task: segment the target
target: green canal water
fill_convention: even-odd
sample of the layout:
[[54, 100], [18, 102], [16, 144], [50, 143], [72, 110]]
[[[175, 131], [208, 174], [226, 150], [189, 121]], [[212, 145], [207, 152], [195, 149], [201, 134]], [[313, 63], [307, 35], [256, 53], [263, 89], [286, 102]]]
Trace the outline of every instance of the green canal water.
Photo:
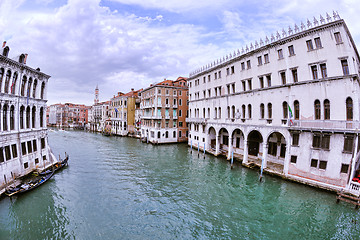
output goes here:
[[335, 195], [308, 187], [268, 176], [260, 183], [258, 179], [258, 172], [237, 165], [231, 170], [229, 163], [224, 159], [201, 154], [199, 159], [196, 150], [191, 153], [186, 144], [157, 146], [140, 143], [138, 139], [114, 137], [105, 137], [99, 134], [71, 131], [65, 132], [49, 132], [49, 141], [54, 153], [64, 155], [65, 150], [70, 156], [69, 167], [56, 174], [49, 182], [33, 191], [18, 197], [0, 199], [0, 239], [196, 239], [360, 239], [360, 213], [351, 205], [344, 203], [336, 204]]

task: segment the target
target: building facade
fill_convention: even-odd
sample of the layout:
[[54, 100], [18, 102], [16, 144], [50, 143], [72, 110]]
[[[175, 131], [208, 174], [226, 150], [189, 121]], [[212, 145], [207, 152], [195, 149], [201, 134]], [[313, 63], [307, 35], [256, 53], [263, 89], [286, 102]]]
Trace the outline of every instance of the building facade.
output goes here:
[[90, 127], [90, 131], [101, 132], [105, 130], [106, 123], [110, 121], [111, 114], [110, 109], [110, 101], [104, 101], [106, 102], [101, 102], [93, 105], [90, 109], [91, 113], [90, 115], [92, 116], [90, 123], [89, 121]]
[[186, 123], [185, 121], [187, 112], [187, 100], [188, 88], [186, 83], [187, 79], [180, 76], [176, 81], [169, 80], [165, 80], [141, 91], [141, 102], [140, 106], [143, 111], [141, 122], [141, 134], [142, 138], [149, 142], [156, 144], [167, 143], [186, 142], [188, 135]]
[[260, 41], [210, 64], [190, 74], [188, 81], [189, 89], [189, 122], [190, 137], [188, 143], [203, 148], [216, 155], [225, 154], [229, 158], [233, 155], [241, 160], [244, 165], [262, 165], [265, 169], [294, 180], [334, 190], [345, 188], [351, 191], [359, 191], [360, 185], [352, 179], [359, 174], [359, 145], [358, 141], [359, 117], [359, 54], [345, 22], [334, 12], [333, 16], [328, 15], [293, 28]]
[[37, 168], [42, 168], [56, 161], [48, 145], [48, 138], [46, 124], [46, 100], [48, 80], [50, 76], [41, 72], [39, 68], [34, 69], [26, 65], [27, 54], [23, 54], [13, 59], [8, 57], [10, 50], [5, 41], [1, 49], [0, 62], [0, 105], [1, 109], [0, 116], [0, 190], [20, 176], [27, 174]]
[[64, 103], [66, 104], [54, 104], [49, 106], [48, 111], [48, 126], [60, 127], [60, 128], [64, 127], [75, 128], [84, 128], [88, 122], [88, 114], [90, 107], [82, 104]]

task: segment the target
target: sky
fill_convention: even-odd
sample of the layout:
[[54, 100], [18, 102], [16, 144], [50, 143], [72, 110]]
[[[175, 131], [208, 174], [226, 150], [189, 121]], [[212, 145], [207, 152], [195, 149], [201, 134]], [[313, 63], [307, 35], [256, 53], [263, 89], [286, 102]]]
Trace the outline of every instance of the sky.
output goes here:
[[265, 37], [293, 26], [314, 18], [325, 17], [327, 12], [331, 15], [334, 10], [344, 19], [355, 41], [356, 45], [360, 45], [360, 22], [357, 17], [360, 10], [359, 0], [254, 0], [250, 1], [240, 0], [159, 0], [0, 0], [0, 41], [6, 41], [10, 49], [9, 57], [14, 58], [22, 53], [28, 53], [27, 65], [35, 69], [39, 67], [41, 71], [51, 76], [49, 80], [47, 93], [48, 105], [67, 102], [90, 105], [94, 103], [94, 92], [97, 85], [100, 91], [100, 101], [107, 101], [119, 92], [128, 93], [132, 87], [136, 90], [167, 79], [175, 80], [179, 76], [188, 77], [190, 72]]

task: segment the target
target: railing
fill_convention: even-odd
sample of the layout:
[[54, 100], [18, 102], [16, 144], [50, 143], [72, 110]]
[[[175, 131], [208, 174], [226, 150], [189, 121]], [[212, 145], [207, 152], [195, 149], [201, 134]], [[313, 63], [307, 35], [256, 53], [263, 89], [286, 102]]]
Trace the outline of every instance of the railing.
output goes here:
[[319, 129], [328, 129], [332, 130], [341, 129], [352, 130], [359, 129], [360, 127], [360, 122], [358, 121], [346, 121], [326, 120], [290, 120], [292, 121], [288, 121], [288, 126], [294, 128], [298, 128]]
[[350, 182], [350, 189], [351, 193], [352, 193], [359, 196], [360, 194], [360, 183], [355, 182], [351, 181], [353, 182]]
[[208, 119], [206, 118], [186, 118], [186, 122], [191, 123], [197, 123], [206, 124]]

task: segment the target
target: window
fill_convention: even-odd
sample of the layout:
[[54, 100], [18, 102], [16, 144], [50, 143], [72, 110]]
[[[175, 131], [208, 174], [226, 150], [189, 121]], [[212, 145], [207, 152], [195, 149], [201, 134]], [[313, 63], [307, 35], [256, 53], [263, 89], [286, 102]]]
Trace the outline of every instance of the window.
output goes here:
[[353, 152], [354, 140], [354, 136], [352, 135], [345, 135], [344, 138], [344, 146], [343, 151], [347, 153], [351, 153]]
[[327, 165], [327, 161], [320, 160], [319, 165], [319, 169], [327, 170], [326, 169]]
[[14, 107], [13, 104], [10, 108], [10, 130], [14, 130]]
[[10, 160], [11, 159], [11, 155], [10, 146], [5, 146], [4, 151], [5, 149], [5, 154], [6, 160]]
[[271, 87], [271, 75], [267, 75], [266, 77], [267, 81], [267, 87]]
[[245, 70], [245, 63], [243, 61], [241, 64], [241, 70]]
[[[217, 79], [217, 72], [215, 72], [214, 75], [214, 79]], [[204, 84], [205, 82], [205, 77], [204, 79]]]
[[313, 47], [312, 40], [308, 40], [307, 42], [306, 40], [306, 43], [308, 51], [312, 51], [314, 48]]
[[288, 117], [288, 105], [286, 101], [284, 101], [282, 105], [283, 109], [283, 119], [287, 119]]
[[176, 138], [176, 131], [173, 131], [173, 138]]
[[3, 130], [6, 131], [8, 130], [7, 123], [7, 110], [8, 106], [5, 104], [3, 107]]
[[327, 77], [327, 73], [326, 64], [324, 63], [325, 64], [320, 64], [320, 68], [322, 76], [322, 78], [326, 78]]
[[27, 142], [28, 153], [32, 153], [32, 142], [30, 141]]
[[300, 118], [300, 108], [299, 103], [296, 99], [294, 102], [294, 118], [295, 120], [299, 120]]
[[259, 56], [258, 59], [258, 65], [262, 65], [262, 56]]
[[259, 77], [260, 88], [264, 88], [264, 81], [263, 77]]
[[318, 38], [314, 38], [315, 44], [315, 45], [317, 49], [322, 48], [322, 46], [321, 41], [319, 36]]
[[229, 140], [228, 142], [228, 136], [224, 135], [223, 134], [223, 138], [222, 141], [223, 139], [223, 144], [226, 145], [228, 145]]
[[264, 119], [265, 115], [264, 117], [265, 113], [264, 104], [262, 104], [264, 103], [260, 104], [260, 115], [261, 119]]
[[314, 134], [313, 136], [313, 140], [312, 147], [318, 149], [322, 149], [329, 150], [330, 142], [330, 135], [326, 134], [323, 135], [319, 134]]
[[12, 152], [13, 158], [17, 158], [18, 154], [17, 156], [17, 149], [16, 144], [12, 144], [14, 145], [11, 145], [12, 149]]
[[230, 69], [228, 68], [226, 68], [226, 75], [229, 75], [230, 73]]
[[33, 141], [33, 149], [35, 153], [37, 150], [37, 143], [35, 139]]
[[43, 127], [43, 122], [44, 116], [43, 111], [43, 107], [41, 107], [40, 110], [40, 117], [39, 115], [40, 119], [40, 127]]
[[330, 147], [330, 135], [323, 135], [321, 139], [322, 145], [321, 143], [321, 148], [324, 149], [328, 150]]
[[268, 103], [268, 119], [272, 119], [272, 104], [270, 103]]
[[285, 58], [283, 57], [283, 53], [282, 49], [279, 49], [278, 52], [278, 58], [279, 60]]
[[24, 142], [21, 143], [22, 154], [23, 156], [27, 154], [26, 147], [26, 143]]
[[290, 45], [288, 48], [289, 52], [289, 56], [294, 56], [295, 54], [293, 45]]
[[45, 138], [41, 138], [41, 148], [44, 149], [45, 147]]
[[349, 168], [349, 164], [343, 164], [341, 165], [341, 169], [340, 173], [348, 173]]
[[311, 70], [313, 79], [318, 79], [317, 65], [313, 65], [312, 67], [311, 65]]
[[318, 164], [318, 159], [311, 159], [311, 167], [317, 168]]
[[243, 81], [242, 82], [243, 91], [246, 91], [246, 83], [247, 82]]
[[251, 63], [249, 59], [247, 62], [247, 69], [251, 69]]
[[327, 99], [325, 99], [324, 102], [324, 119], [326, 120], [330, 120], [330, 101]]
[[353, 120], [353, 102], [351, 98], [349, 96], [346, 100], [346, 120], [351, 121]]
[[210, 74], [209, 76], [208, 74], [208, 82], [210, 82], [211, 78]]
[[234, 66], [232, 66], [231, 69], [231, 74], [234, 74], [235, 72]]
[[35, 158], [35, 164], [38, 164], [39, 162], [39, 158]]
[[269, 56], [270, 55], [266, 54], [264, 56], [264, 62], [265, 64], [269, 63]]
[[286, 76], [285, 72], [280, 72], [280, 76], [282, 84], [285, 85], [286, 83]]
[[179, 132], [179, 138], [183, 137], [182, 136], [182, 132], [180, 130]]
[[275, 142], [269, 142], [268, 145], [268, 154], [273, 155], [271, 156], [276, 156], [277, 154], [277, 143]]
[[0, 148], [0, 163], [5, 161], [3, 152], [3, 148]]
[[245, 119], [246, 115], [246, 109], [245, 105], [242, 105], [242, 118]]
[[299, 81], [298, 80], [297, 69], [292, 69], [293, 82], [295, 83]]
[[25, 169], [28, 168], [28, 162], [26, 162], [25, 164], [24, 162], [24, 167]]
[[218, 77], [221, 78], [221, 71], [218, 72]]
[[248, 81], [247, 79], [248, 85], [249, 90], [252, 90], [252, 81], [250, 78]]
[[320, 102], [319, 100], [315, 100], [314, 105], [315, 120], [317, 120], [321, 119], [321, 109]]
[[299, 133], [293, 133], [292, 136], [292, 145], [294, 146], [298, 146], [299, 144]]
[[342, 70], [343, 68], [343, 74], [345, 75], [349, 75], [349, 71], [348, 64], [347, 60], [341, 60]]
[[291, 155], [291, 157], [290, 162], [296, 164], [297, 160], [297, 156]]
[[182, 106], [182, 99], [179, 99], [179, 106]]
[[335, 34], [334, 32], [334, 36], [335, 38], [336, 44], [341, 44], [342, 42], [342, 40], [340, 32], [336, 32]]
[[252, 117], [252, 108], [250, 103], [248, 106], [248, 118], [251, 119]]

